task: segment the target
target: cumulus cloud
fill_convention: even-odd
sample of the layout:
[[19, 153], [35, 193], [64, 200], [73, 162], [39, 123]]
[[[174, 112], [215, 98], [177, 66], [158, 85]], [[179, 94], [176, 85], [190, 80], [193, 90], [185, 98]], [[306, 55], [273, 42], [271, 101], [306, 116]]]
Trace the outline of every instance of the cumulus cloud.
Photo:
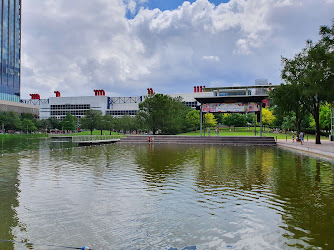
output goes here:
[[[234, 0], [215, 6], [207, 0], [198, 0], [193, 3], [185, 2], [175, 10], [162, 11], [139, 8], [139, 4], [148, 0], [97, 0], [93, 1], [73, 0], [27, 0], [23, 2], [22, 29], [22, 97], [27, 98], [29, 93], [40, 92], [44, 98], [52, 95], [54, 90], [62, 91], [62, 96], [93, 95], [93, 89], [105, 89], [108, 95], [114, 96], [143, 95], [147, 87], [151, 87], [160, 92], [190, 92], [194, 83], [201, 82], [208, 86], [228, 85], [237, 83], [244, 84], [252, 84], [256, 78], [269, 78], [272, 83], [280, 83], [280, 56], [291, 56], [303, 47], [307, 38], [317, 39], [318, 27], [322, 25], [330, 24], [334, 8], [331, 0], [321, 0], [320, 3], [312, 0], [255, 0], [251, 1], [241, 0]], [[136, 13], [133, 19], [126, 19], [127, 11]]]
[[218, 56], [203, 56], [203, 59], [207, 61], [214, 61], [219, 62], [220, 60]]

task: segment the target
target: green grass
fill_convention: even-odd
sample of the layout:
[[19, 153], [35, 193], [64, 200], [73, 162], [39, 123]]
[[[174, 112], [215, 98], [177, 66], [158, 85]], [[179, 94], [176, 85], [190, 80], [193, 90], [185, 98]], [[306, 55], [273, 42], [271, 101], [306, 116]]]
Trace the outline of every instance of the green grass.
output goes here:
[[[235, 132], [233, 128], [232, 127], [230, 132], [228, 128], [222, 128], [220, 132], [219, 131], [219, 136], [255, 136], [254, 132], [254, 128], [250, 128], [250, 131], [248, 131], [248, 128], [242, 127], [238, 127]], [[263, 134], [262, 135], [266, 137], [273, 137], [279, 139], [291, 139], [291, 132], [287, 132], [286, 134], [282, 133], [275, 133], [267, 132], [267, 128], [266, 130], [263, 130]], [[198, 130], [199, 131], [194, 131], [186, 133], [179, 134], [179, 135], [196, 136], [200, 136], [200, 131]], [[315, 135], [309, 135], [305, 134], [305, 140], [310, 139], [315, 139]], [[216, 136], [215, 132], [215, 128], [211, 128], [211, 136]], [[257, 128], [257, 131], [256, 136], [260, 136], [260, 128]], [[323, 136], [322, 135], [321, 139], [328, 139], [327, 137]], [[208, 136], [207, 131], [206, 129], [205, 132], [205, 136]], [[203, 131], [203, 136], [204, 134], [204, 129]]]
[[48, 135], [46, 134], [0, 134], [0, 138], [3, 139], [21, 138], [37, 138], [48, 137]]

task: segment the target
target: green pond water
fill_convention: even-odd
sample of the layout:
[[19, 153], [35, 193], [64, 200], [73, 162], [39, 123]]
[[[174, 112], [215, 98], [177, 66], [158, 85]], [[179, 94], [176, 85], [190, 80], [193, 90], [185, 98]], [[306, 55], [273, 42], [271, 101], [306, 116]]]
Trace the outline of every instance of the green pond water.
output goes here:
[[[295, 153], [275, 147], [156, 145], [109, 145], [89, 147], [77, 147], [65, 142], [53, 142], [48, 139], [20, 140], [2, 140], [0, 163], [0, 249], [59, 249], [49, 245], [76, 247], [88, 246], [93, 249], [287, 249], [303, 248], [334, 249], [334, 166], [332, 162]], [[10, 240], [16, 242], [2, 242], [1, 240]], [[19, 242], [30, 242], [34, 245]]]

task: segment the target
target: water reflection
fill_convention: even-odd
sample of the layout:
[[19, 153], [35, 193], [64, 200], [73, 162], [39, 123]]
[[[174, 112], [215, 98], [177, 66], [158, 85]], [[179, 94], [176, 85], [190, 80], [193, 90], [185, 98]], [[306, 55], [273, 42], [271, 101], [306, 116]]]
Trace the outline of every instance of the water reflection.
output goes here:
[[[16, 209], [19, 205], [18, 197], [19, 193], [18, 164], [17, 157], [9, 157], [5, 160], [0, 157], [0, 222], [0, 239], [14, 240], [14, 237], [12, 229], [18, 226], [19, 222], [16, 211]], [[8, 242], [0, 243], [0, 249], [13, 249], [13, 244]]]
[[161, 248], [165, 249], [182, 248], [196, 245], [198, 249], [247, 248], [307, 248], [320, 247], [329, 249], [334, 248], [334, 168], [330, 163], [272, 147], [244, 147], [161, 145], [112, 145], [92, 147], [55, 149], [44, 141], [38, 144], [38, 149], [27, 154], [9, 155], [2, 158], [2, 166], [0, 174], [0, 180], [5, 180], [9, 185], [0, 184], [0, 213], [5, 215], [6, 227], [1, 222], [0, 231], [6, 239], [27, 240], [36, 243], [75, 246], [79, 247], [85, 245], [98, 249], [125, 248]]

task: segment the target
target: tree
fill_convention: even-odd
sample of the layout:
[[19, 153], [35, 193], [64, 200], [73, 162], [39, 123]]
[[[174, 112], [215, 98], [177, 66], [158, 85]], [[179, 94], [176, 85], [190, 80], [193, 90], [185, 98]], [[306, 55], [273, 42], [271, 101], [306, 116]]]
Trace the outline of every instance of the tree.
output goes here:
[[211, 113], [206, 113], [205, 116], [205, 127], [212, 127], [217, 125], [217, 122], [214, 115]]
[[61, 124], [64, 130], [72, 131], [76, 130], [77, 124], [77, 117], [70, 114], [70, 113], [69, 111], [66, 115], [66, 116], [61, 122]]
[[159, 131], [163, 134], [175, 134], [180, 132], [186, 128], [186, 114], [189, 112], [190, 108], [185, 106], [184, 102], [182, 102], [182, 98], [178, 97], [177, 98], [173, 98], [167, 95], [160, 94], [156, 94], [147, 98], [146, 100], [139, 104], [139, 110], [136, 117], [146, 128], [150, 130], [155, 134]]
[[[289, 80], [287, 80], [291, 83], [286, 85], [282, 84], [271, 91], [269, 95], [273, 102], [275, 112], [277, 116], [282, 118], [282, 123], [285, 117], [294, 117], [294, 125], [297, 132], [299, 134], [301, 130], [301, 125], [306, 116], [308, 111], [305, 105], [305, 98], [302, 94], [302, 90], [298, 82], [300, 78], [300, 71], [293, 71], [292, 68], [290, 70], [291, 72], [289, 76]], [[284, 124], [288, 126], [286, 120]], [[287, 63], [286, 66], [287, 68], [289, 65]], [[291, 65], [290, 66], [294, 67], [295, 66]]]
[[194, 110], [189, 111], [187, 115], [186, 116], [187, 126], [192, 130], [198, 130], [200, 127], [200, 111], [198, 110], [192, 109]]
[[80, 121], [82, 129], [83, 128], [88, 129], [91, 131], [91, 136], [92, 134], [94, 129], [96, 129], [99, 125], [101, 121], [102, 117], [102, 115], [101, 111], [95, 110], [87, 110], [84, 117], [82, 117]]
[[103, 118], [102, 120], [104, 124], [104, 128], [110, 132], [110, 136], [113, 129], [115, 124], [115, 118], [112, 116], [108, 114], [106, 114]]
[[320, 127], [323, 130], [330, 131], [331, 125], [331, 105], [330, 105], [327, 103], [320, 107], [319, 117]]
[[315, 45], [311, 40], [308, 40], [305, 48], [292, 59], [282, 58], [283, 65], [283, 69], [281, 73], [283, 79], [288, 83], [292, 85], [298, 85], [302, 95], [305, 106], [312, 115], [315, 121], [316, 129], [316, 144], [320, 144], [320, 121], [319, 116], [320, 106], [326, 102], [330, 103], [334, 101], [334, 89], [333, 87], [334, 77], [334, 22], [333, 20], [332, 27], [324, 26], [320, 28], [319, 34], [321, 38]]
[[59, 120], [58, 119], [54, 117], [51, 117], [47, 119], [50, 125], [50, 129], [61, 129], [61, 125]]
[[233, 119], [232, 114], [227, 113], [223, 115], [223, 124], [229, 127], [230, 130], [231, 125], [232, 127], [234, 122]]
[[15, 130], [20, 129], [21, 125], [21, 121], [19, 116], [17, 113], [13, 112], [9, 111], [11, 112], [5, 112], [1, 113], [1, 114], [0, 118], [1, 126], [3, 125], [6, 131], [7, 130]]
[[264, 126], [271, 126], [273, 123], [275, 119], [275, 117], [272, 112], [273, 111], [271, 111], [267, 108], [263, 109], [262, 110], [262, 122]]
[[29, 118], [24, 118], [22, 122], [22, 130], [26, 130], [28, 134], [29, 131], [33, 132], [31, 131], [36, 131], [37, 129], [32, 120], [28, 119]]
[[224, 114], [223, 124], [227, 126], [232, 127], [230, 126], [241, 127], [246, 126], [247, 124], [246, 116], [242, 115], [243, 114], [234, 113], [230, 113], [228, 114]]
[[[331, 105], [327, 103], [323, 105], [321, 105], [319, 112], [319, 118], [320, 128], [321, 130], [330, 131], [331, 123]], [[312, 119], [310, 123], [311, 127], [316, 127], [314, 118]]]
[[214, 114], [215, 118], [217, 122], [217, 123], [222, 124], [223, 124], [223, 121], [224, 117], [222, 113], [218, 113]]

